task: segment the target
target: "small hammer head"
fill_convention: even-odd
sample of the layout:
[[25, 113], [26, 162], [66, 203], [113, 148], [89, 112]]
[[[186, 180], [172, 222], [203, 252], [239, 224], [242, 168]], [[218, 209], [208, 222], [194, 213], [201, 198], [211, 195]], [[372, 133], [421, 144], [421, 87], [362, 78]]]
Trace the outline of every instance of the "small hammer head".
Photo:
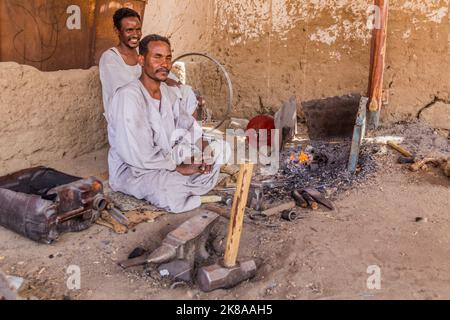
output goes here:
[[255, 210], [259, 211], [263, 210], [262, 209], [264, 194], [264, 187], [262, 183], [251, 183], [247, 202], [247, 207], [252, 208]]
[[218, 263], [213, 265], [200, 268], [197, 274], [197, 283], [202, 291], [207, 292], [219, 289], [226, 289], [231, 288], [246, 280], [256, 276], [256, 263], [252, 260], [238, 263], [233, 267], [224, 267], [222, 263]]

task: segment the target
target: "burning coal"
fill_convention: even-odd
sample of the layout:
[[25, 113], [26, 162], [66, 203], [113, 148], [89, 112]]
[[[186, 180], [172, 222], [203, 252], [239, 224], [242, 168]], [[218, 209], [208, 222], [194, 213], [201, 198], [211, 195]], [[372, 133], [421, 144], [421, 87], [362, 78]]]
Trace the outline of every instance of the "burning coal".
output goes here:
[[296, 148], [301, 150], [298, 153], [295, 149], [290, 151], [290, 156], [285, 158], [284, 164], [284, 168], [285, 172], [289, 172], [297, 174], [303, 171], [314, 171], [318, 170], [320, 166], [327, 165], [329, 157], [325, 153], [317, 152], [310, 144], [303, 149], [301, 146]]
[[375, 147], [367, 145], [362, 147], [357, 173], [353, 175], [347, 171], [347, 167], [350, 151], [350, 141], [343, 141], [335, 143], [331, 142], [310, 141], [308, 145], [299, 145], [284, 151], [281, 155], [282, 170], [274, 178], [276, 188], [268, 188], [266, 194], [275, 200], [280, 200], [290, 196], [292, 190], [307, 188], [314, 188], [324, 192], [331, 189], [335, 194], [349, 189], [356, 183], [361, 182], [367, 179], [372, 175], [376, 173], [377, 165], [375, 160], [376, 152]]

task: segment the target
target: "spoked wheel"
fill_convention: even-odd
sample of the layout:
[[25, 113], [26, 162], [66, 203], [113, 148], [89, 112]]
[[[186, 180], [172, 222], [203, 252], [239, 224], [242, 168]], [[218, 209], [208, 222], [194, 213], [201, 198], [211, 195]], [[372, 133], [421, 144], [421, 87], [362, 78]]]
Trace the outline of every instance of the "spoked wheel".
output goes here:
[[211, 129], [207, 131], [207, 133], [211, 132], [220, 127], [225, 121], [229, 119], [232, 110], [233, 96], [233, 88], [230, 76], [223, 65], [219, 61], [212, 57], [207, 54], [201, 53], [191, 52], [193, 53], [187, 53], [180, 56], [173, 60], [174, 63], [184, 58], [192, 56], [197, 56], [205, 58], [213, 62], [221, 71], [226, 81], [227, 85], [227, 103], [226, 107], [225, 112], [220, 118], [218, 123]]

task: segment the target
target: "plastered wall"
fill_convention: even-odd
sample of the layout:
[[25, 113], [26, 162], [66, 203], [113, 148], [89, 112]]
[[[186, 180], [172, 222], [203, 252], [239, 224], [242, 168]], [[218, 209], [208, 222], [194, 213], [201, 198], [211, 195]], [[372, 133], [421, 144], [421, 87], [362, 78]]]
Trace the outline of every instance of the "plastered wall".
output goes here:
[[45, 165], [60, 159], [70, 159], [101, 148], [105, 147], [107, 142], [105, 123], [102, 113], [101, 87], [97, 67], [86, 70], [71, 70], [51, 72], [41, 72], [33, 67], [10, 62], [1, 62], [0, 67], [0, 117], [2, 125], [0, 129], [0, 174], [5, 174], [28, 167], [39, 165]]

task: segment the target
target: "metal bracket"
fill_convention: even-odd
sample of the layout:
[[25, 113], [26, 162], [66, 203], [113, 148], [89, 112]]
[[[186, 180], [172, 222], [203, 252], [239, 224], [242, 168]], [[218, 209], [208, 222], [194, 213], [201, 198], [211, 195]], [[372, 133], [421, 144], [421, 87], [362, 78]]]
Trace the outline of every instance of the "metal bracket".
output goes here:
[[365, 135], [366, 127], [366, 121], [368, 97], [361, 97], [360, 104], [358, 112], [354, 129], [351, 148], [348, 166], [348, 172], [355, 173], [359, 158], [360, 148]]

